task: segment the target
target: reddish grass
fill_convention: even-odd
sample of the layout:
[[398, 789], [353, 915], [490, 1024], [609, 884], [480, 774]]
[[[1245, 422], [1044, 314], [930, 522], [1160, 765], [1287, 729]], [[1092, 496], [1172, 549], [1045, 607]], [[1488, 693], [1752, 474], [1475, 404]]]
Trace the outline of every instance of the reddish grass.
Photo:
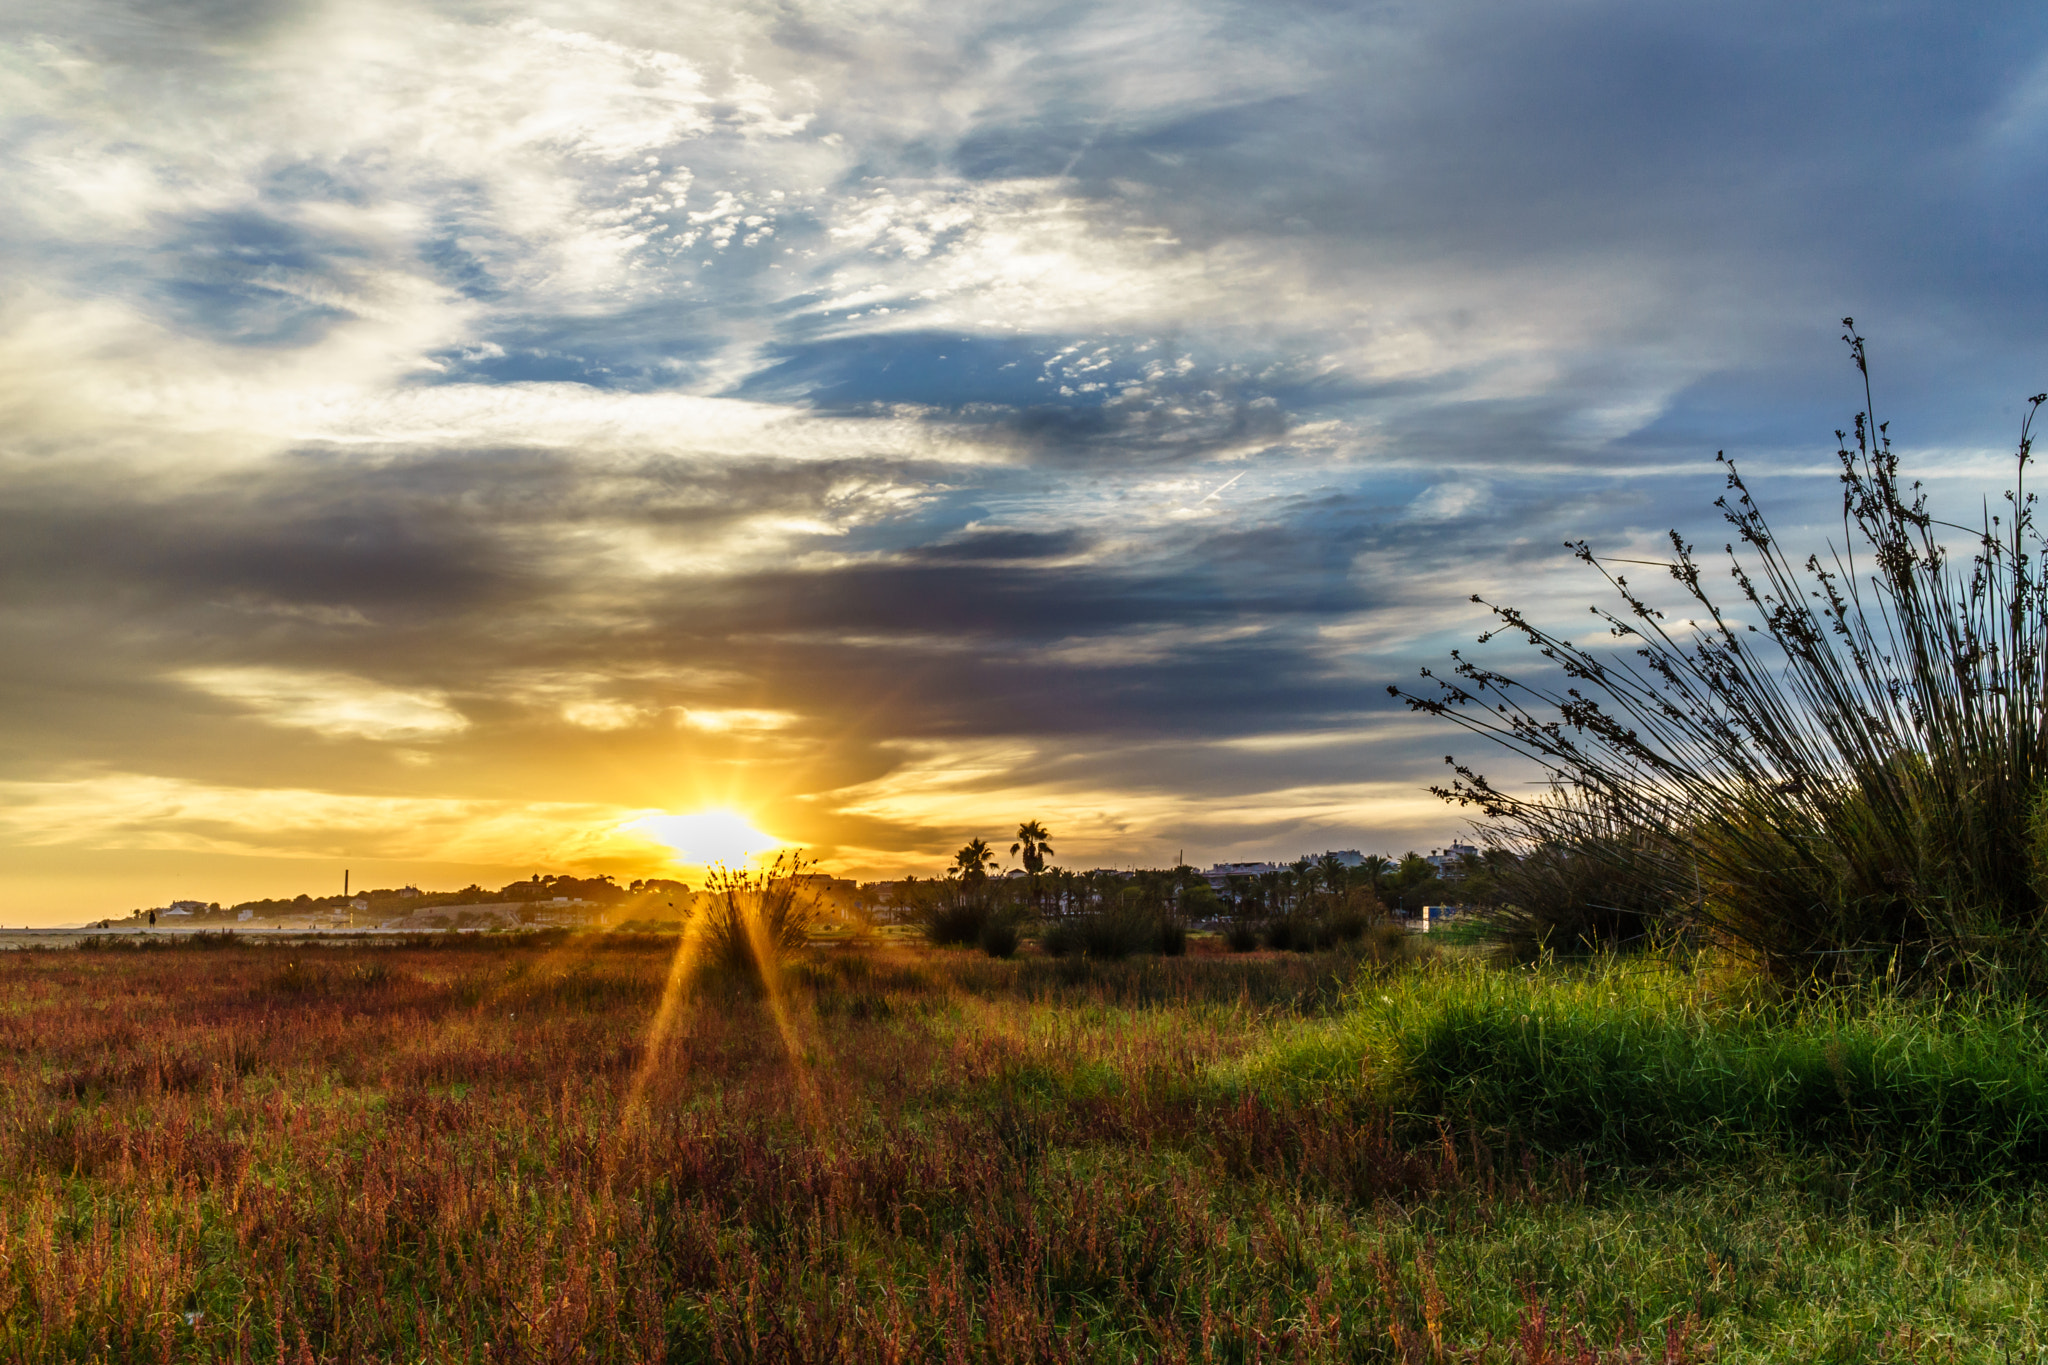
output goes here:
[[1696, 1358], [1684, 1327], [1600, 1350], [1533, 1300], [1513, 1340], [1458, 1342], [1429, 1254], [1390, 1255], [1377, 1232], [1423, 1200], [1484, 1220], [1517, 1205], [1576, 1197], [1576, 1175], [1448, 1137], [1416, 1143], [1371, 1109], [1281, 1104], [1216, 1086], [1212, 1066], [1261, 1040], [1274, 1015], [1328, 998], [1328, 960], [1195, 958], [1104, 967], [942, 955], [826, 959], [794, 971], [787, 1001], [803, 1051], [792, 1057], [760, 1001], [710, 989], [681, 1009], [655, 1057], [645, 1050], [669, 961], [667, 944], [590, 938], [529, 946], [36, 952], [0, 956], [0, 1179], [0, 1355], [19, 1360], [849, 1361], [1328, 1360], [1579, 1362]]

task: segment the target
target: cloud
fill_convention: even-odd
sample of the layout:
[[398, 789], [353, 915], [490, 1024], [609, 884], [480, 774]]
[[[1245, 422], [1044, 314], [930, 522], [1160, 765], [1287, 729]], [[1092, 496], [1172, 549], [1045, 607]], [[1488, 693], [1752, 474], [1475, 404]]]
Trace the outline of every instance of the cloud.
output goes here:
[[743, 708], [720, 708], [701, 707], [683, 709], [679, 720], [690, 728], [714, 733], [770, 731], [784, 729], [799, 718], [787, 711]]
[[179, 681], [208, 694], [238, 704], [271, 725], [309, 730], [324, 737], [414, 742], [445, 737], [466, 730], [470, 722], [438, 693], [396, 690], [343, 674], [299, 673], [270, 667], [186, 669], [172, 675]]
[[250, 788], [199, 783], [145, 774], [112, 772], [62, 781], [0, 783], [0, 827], [14, 841], [29, 847], [193, 852], [206, 854], [330, 860], [345, 854], [386, 861], [410, 860], [515, 866], [534, 861], [575, 864], [614, 858], [666, 858], [664, 846], [638, 830], [654, 812], [594, 803], [406, 798], [281, 787]]
[[563, 718], [572, 724], [590, 730], [606, 731], [631, 729], [645, 723], [648, 714], [644, 709], [630, 704], [612, 701], [583, 701], [570, 703], [562, 707]]
[[[885, 827], [928, 859], [943, 861], [968, 830], [1007, 831], [1023, 817], [1047, 816], [1067, 866], [1129, 865], [1131, 858], [1168, 862], [1190, 846], [1211, 857], [1346, 838], [1368, 820], [1386, 840], [1439, 828], [1436, 801], [1407, 781], [1366, 779], [1265, 784], [1253, 779], [1221, 792], [1159, 781], [1117, 791], [1114, 801], [1102, 801], [1101, 772], [1084, 756], [1058, 747], [1010, 744], [908, 745], [886, 778], [832, 794], [841, 811]], [[1143, 761], [1143, 749], [1120, 748], [1118, 762]], [[1215, 752], [1197, 745], [1197, 761], [1214, 761]]]
[[1432, 484], [1409, 504], [1409, 515], [1419, 521], [1449, 521], [1459, 519], [1474, 508], [1485, 495], [1484, 487], [1470, 483]]
[[[528, 4], [135, 6], [98, 0], [0, 17], [0, 468], [0, 764], [15, 840], [212, 850], [223, 859], [331, 847], [322, 820], [396, 856], [627, 859], [660, 851], [604, 832], [643, 813], [732, 804], [876, 872], [946, 853], [965, 832], [1041, 814], [1095, 857], [1441, 839], [1458, 821], [1421, 794], [1450, 742], [1390, 706], [1381, 689], [1477, 633], [1473, 591], [1570, 623], [1593, 595], [1562, 540], [1649, 551], [1668, 524], [1712, 537], [1716, 448], [1741, 456], [1789, 542], [1820, 544], [1835, 521], [1828, 436], [1862, 400], [1833, 338], [1846, 312], [1873, 334], [1880, 398], [1908, 455], [1933, 450], [1937, 497], [1963, 502], [2042, 383], [2045, 18], [2001, 3], [1958, 25], [1936, 12], [1596, 3], [1379, 9], [1164, 0], [1117, 4], [622, 4], [584, 13]], [[504, 803], [536, 782], [560, 802]]]

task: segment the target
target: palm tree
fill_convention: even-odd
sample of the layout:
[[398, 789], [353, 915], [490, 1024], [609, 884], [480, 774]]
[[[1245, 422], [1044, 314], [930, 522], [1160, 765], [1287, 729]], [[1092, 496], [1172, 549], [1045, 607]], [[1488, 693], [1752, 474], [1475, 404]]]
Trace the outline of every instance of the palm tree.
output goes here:
[[984, 839], [975, 838], [955, 854], [954, 869], [965, 883], [977, 884], [986, 880], [998, 857]]
[[1040, 821], [1033, 820], [1019, 824], [1017, 838], [1010, 851], [1013, 856], [1021, 851], [1023, 865], [1029, 877], [1030, 896], [1035, 912], [1038, 900], [1038, 878], [1045, 868], [1046, 856], [1055, 853], [1049, 843], [1049, 834]]
[[1047, 874], [1049, 879], [1048, 894], [1056, 908], [1056, 913], [1064, 913], [1074, 904], [1076, 891], [1080, 878], [1073, 872], [1054, 869]]
[[1049, 834], [1040, 821], [1033, 820], [1020, 824], [1017, 831], [1017, 841], [1010, 850], [1012, 856], [1022, 852], [1022, 861], [1026, 871], [1035, 875], [1044, 870], [1046, 856], [1055, 854], [1049, 843]]
[[1370, 888], [1376, 897], [1391, 866], [1391, 861], [1383, 855], [1376, 854], [1366, 856], [1363, 861], [1362, 868]]

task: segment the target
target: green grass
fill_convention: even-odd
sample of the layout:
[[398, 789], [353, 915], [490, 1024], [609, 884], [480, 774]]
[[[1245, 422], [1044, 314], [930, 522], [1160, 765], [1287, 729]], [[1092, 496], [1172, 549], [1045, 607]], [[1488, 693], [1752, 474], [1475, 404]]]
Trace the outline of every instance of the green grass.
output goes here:
[[1506, 1330], [1522, 1302], [1541, 1300], [1599, 1342], [1638, 1338], [1637, 1325], [1697, 1319], [1696, 1340], [1714, 1342], [1716, 1361], [1838, 1361], [2042, 1359], [2048, 1352], [2048, 1308], [2041, 1287], [2048, 1262], [2048, 1205], [2034, 1195], [1900, 1204], [1860, 1197], [1852, 1169], [1758, 1161], [1738, 1171], [1657, 1179], [1592, 1177], [1581, 1199], [1530, 1202], [1493, 1217], [1456, 1201], [1421, 1210], [1382, 1243], [1390, 1256], [1414, 1260], [1429, 1246], [1439, 1281], [1458, 1287], [1457, 1339]]
[[1446, 957], [1420, 970], [1366, 982], [1354, 992], [1352, 1009], [1323, 1026], [1291, 1036], [1245, 1070], [1246, 1083], [1303, 1093], [1356, 1091], [1409, 1114], [1512, 1134], [1551, 1152], [1577, 1152], [1606, 1161], [1736, 1158], [1754, 1151], [1825, 1151], [1914, 1184], [1958, 1186], [2048, 1174], [2048, 1014], [2039, 1007], [1974, 997], [1903, 999], [1868, 990], [1783, 1002], [1696, 970], [1652, 959], [1513, 971]]
[[1428, 933], [1429, 944], [1439, 948], [1446, 947], [1462, 948], [1489, 945], [1493, 940], [1483, 914], [1469, 911], [1433, 922]]

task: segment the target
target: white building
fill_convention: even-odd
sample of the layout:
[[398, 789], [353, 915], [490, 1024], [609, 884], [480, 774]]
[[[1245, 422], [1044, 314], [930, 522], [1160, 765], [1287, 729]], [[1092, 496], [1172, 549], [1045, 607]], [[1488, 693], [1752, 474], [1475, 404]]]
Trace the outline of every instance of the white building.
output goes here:
[[1268, 862], [1232, 862], [1216, 864], [1202, 874], [1211, 887], [1219, 892], [1225, 891], [1230, 877], [1255, 877], [1280, 870], [1278, 865]]
[[[1254, 877], [1269, 873], [1291, 870], [1295, 864], [1281, 864], [1270, 862], [1235, 862], [1214, 864], [1203, 876], [1218, 892], [1224, 890], [1230, 877]], [[1345, 869], [1354, 869], [1364, 866], [1366, 858], [1358, 849], [1328, 850], [1321, 854], [1304, 854], [1300, 860], [1319, 865], [1324, 859], [1333, 858]]]
[[1463, 858], [1478, 856], [1478, 847], [1453, 840], [1446, 848], [1431, 850], [1425, 859], [1437, 872], [1440, 878], [1453, 881], [1462, 875], [1458, 866]]

